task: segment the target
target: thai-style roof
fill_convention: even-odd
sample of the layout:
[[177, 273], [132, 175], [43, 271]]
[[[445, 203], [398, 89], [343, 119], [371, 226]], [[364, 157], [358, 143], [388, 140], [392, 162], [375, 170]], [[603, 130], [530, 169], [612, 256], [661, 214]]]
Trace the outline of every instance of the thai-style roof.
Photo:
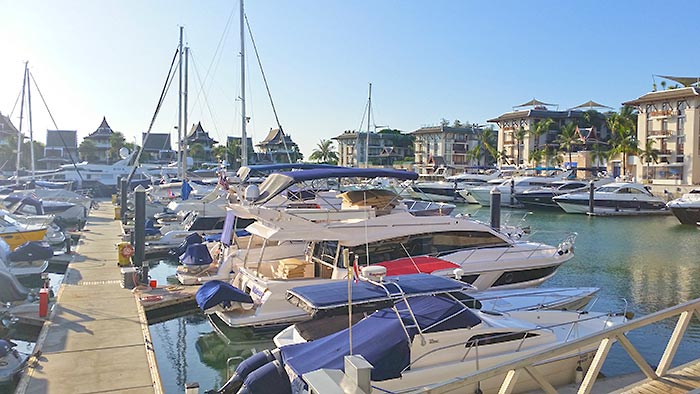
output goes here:
[[280, 129], [270, 129], [267, 136], [257, 145], [271, 144], [282, 143], [282, 138], [286, 138], [286, 141], [291, 141], [291, 138], [287, 135]]
[[213, 145], [219, 142], [210, 137], [206, 131], [202, 128], [201, 122], [196, 123], [198, 124], [192, 126], [187, 136], [188, 141], [191, 142], [199, 141], [203, 142], [207, 145]]
[[690, 87], [694, 85], [700, 84], [700, 77], [680, 77], [672, 76], [656, 75], [658, 76], [665, 79], [671, 80], [675, 82], [679, 83], [685, 87]]
[[77, 130], [47, 130], [46, 147], [53, 147], [70, 148], [77, 149]]
[[692, 87], [685, 87], [687, 88], [671, 89], [647, 93], [641, 96], [636, 99], [621, 103], [624, 105], [637, 106], [644, 103], [648, 103], [669, 100], [686, 98], [696, 96], [700, 96], [700, 88]]
[[0, 134], [13, 135], [17, 135], [18, 131], [16, 128], [12, 123], [9, 117], [10, 116], [5, 116], [0, 113]]
[[531, 109], [533, 110], [524, 110], [505, 113], [496, 118], [491, 119], [486, 122], [495, 123], [506, 120], [521, 119], [525, 118], [544, 119], [548, 118], [557, 119], [577, 118], [583, 116], [583, 112], [576, 110], [561, 111], [541, 110]]
[[142, 133], [142, 145], [144, 151], [157, 151], [172, 150], [170, 135], [169, 133], [150, 133], [146, 139], [148, 133]]
[[106, 120], [106, 117], [103, 117], [103, 119], [101, 123], [96, 130], [84, 138], [106, 138], [110, 136], [114, 133], [110, 126], [109, 125]]

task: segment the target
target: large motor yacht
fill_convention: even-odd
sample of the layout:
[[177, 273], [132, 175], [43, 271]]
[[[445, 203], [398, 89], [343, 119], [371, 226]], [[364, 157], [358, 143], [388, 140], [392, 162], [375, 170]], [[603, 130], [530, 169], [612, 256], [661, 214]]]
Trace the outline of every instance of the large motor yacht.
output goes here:
[[678, 220], [683, 224], [697, 225], [700, 221], [700, 188], [695, 188], [681, 197], [668, 202], [667, 206]]
[[[666, 203], [660, 198], [655, 196], [642, 184], [626, 182], [613, 182], [595, 189], [594, 194], [594, 213], [605, 214], [639, 214], [662, 213], [666, 210]], [[579, 192], [557, 196], [552, 199], [567, 213], [587, 213], [590, 209], [589, 205], [590, 201], [590, 197], [589, 192]]]

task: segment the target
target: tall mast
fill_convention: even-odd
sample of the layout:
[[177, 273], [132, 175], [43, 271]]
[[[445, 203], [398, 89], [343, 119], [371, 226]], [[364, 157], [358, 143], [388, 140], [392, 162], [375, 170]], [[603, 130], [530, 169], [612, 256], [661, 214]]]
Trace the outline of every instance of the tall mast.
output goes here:
[[31, 86], [28, 69], [28, 65], [26, 65], [26, 72], [25, 70], [27, 85], [28, 113], [29, 127], [30, 149], [31, 168], [32, 180], [34, 180], [35, 174], [35, 157], [33, 135], [32, 116], [31, 93]]
[[17, 137], [16, 165], [16, 176], [15, 183], [19, 184], [20, 169], [21, 153], [21, 149], [23, 137], [21, 131], [22, 133], [22, 128], [24, 109], [25, 95], [26, 87], [28, 76], [28, 62], [25, 62], [25, 69], [23, 78], [23, 82], [21, 98], [20, 117], [19, 127]]
[[242, 122], [241, 145], [241, 166], [248, 166], [247, 149], [247, 139], [246, 128], [247, 124], [246, 113], [245, 86], [245, 46], [244, 23], [244, 0], [240, 0], [240, 48], [241, 70], [241, 106]]
[[371, 112], [371, 95], [372, 85], [373, 84], [369, 83], [368, 107], [367, 130], [365, 144], [365, 167], [369, 169], [369, 146], [370, 134]]
[[[183, 159], [181, 154], [182, 152], [182, 137], [183, 133], [182, 128], [183, 128], [182, 121], [182, 113], [183, 83], [182, 63], [183, 55], [183, 33], [184, 27], [180, 25], [179, 44], [178, 49], [179, 59], [178, 63], [179, 79], [178, 108], [178, 125], [177, 154], [179, 162], [180, 164]], [[181, 172], [181, 167], [182, 166], [178, 165], [178, 176], [181, 180], [185, 175]]]
[[182, 146], [183, 148], [182, 173], [182, 179], [186, 178], [187, 171], [188, 137], [188, 93], [188, 63], [189, 47], [185, 47], [185, 53], [184, 51], [185, 61], [184, 66], [185, 70], [184, 83], [183, 99], [184, 103], [183, 112], [183, 123], [184, 125]]

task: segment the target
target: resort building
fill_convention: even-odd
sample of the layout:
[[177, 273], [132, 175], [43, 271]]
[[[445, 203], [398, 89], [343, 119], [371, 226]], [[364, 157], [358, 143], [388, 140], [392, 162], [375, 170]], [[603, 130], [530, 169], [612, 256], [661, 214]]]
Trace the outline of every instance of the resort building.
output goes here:
[[77, 130], [47, 130], [46, 144], [44, 150], [44, 157], [36, 161], [44, 163], [46, 169], [58, 169], [61, 165], [79, 161], [77, 139]]
[[114, 132], [108, 124], [104, 116], [103, 120], [96, 130], [84, 138], [84, 141], [91, 141], [95, 147], [95, 153], [94, 151], [95, 158], [94, 162], [104, 164], [110, 162], [109, 152], [111, 147], [110, 139]]
[[141, 162], [162, 163], [169, 163], [176, 160], [176, 152], [172, 149], [170, 133], [142, 133], [142, 149], [147, 158], [142, 158]]
[[213, 144], [219, 143], [209, 136], [208, 132], [204, 130], [200, 121], [195, 125], [193, 125], [187, 136], [188, 152], [188, 156], [191, 157], [196, 165], [201, 163], [215, 161], [212, 154]]
[[[559, 156], [557, 139], [563, 126], [572, 122], [576, 125], [580, 143], [574, 147], [573, 151], [584, 151], [594, 144], [607, 141], [610, 136], [605, 120], [605, 115], [593, 109], [596, 108], [610, 108], [591, 101], [570, 109], [561, 111], [553, 108], [559, 106], [534, 99], [526, 103], [513, 107], [513, 111], [505, 113], [487, 121], [498, 125], [498, 151], [505, 155], [504, 161], [520, 166], [535, 165], [546, 163], [547, 155], [554, 156], [554, 152]], [[552, 119], [552, 123], [548, 130], [544, 130], [540, 135], [533, 135], [537, 124], [547, 119]], [[564, 166], [585, 167], [572, 158], [573, 163], [562, 162]]]
[[410, 133], [414, 136], [414, 161], [417, 172], [427, 174], [433, 173], [440, 168], [451, 169], [455, 172], [464, 172], [467, 167], [481, 165], [478, 159], [470, 159], [468, 152], [479, 144], [479, 134], [481, 130], [478, 126], [452, 127], [442, 125], [438, 126], [423, 127]]
[[14, 140], [16, 144], [16, 136], [18, 135], [18, 131], [12, 123], [9, 117], [1, 114], [0, 112], [0, 145], [7, 145], [10, 143], [10, 139]]
[[271, 129], [264, 140], [260, 142], [257, 146], [260, 150], [259, 158], [261, 161], [275, 163], [294, 163], [303, 158], [296, 143], [292, 141], [291, 137], [285, 133], [280, 129]]
[[[338, 136], [331, 138], [337, 141], [338, 145], [339, 166], [360, 167], [365, 166], [365, 161], [369, 161], [369, 166], [391, 166], [395, 163], [401, 161], [407, 161], [411, 162], [413, 159], [413, 136], [408, 134], [403, 133], [398, 130], [391, 130], [387, 129], [379, 132], [360, 132], [347, 130]], [[366, 143], [369, 142], [369, 156], [366, 155]], [[369, 141], [365, 140], [369, 134]]]
[[[644, 149], [648, 141], [653, 141], [651, 147], [658, 150], [658, 162], [648, 161], [641, 155], [632, 158], [634, 162], [635, 175], [640, 180], [645, 180], [651, 183], [661, 185], [695, 185], [700, 184], [700, 87], [689, 86], [660, 91], [650, 92], [636, 99], [623, 103], [625, 105], [634, 106], [638, 112], [637, 128], [638, 148]], [[693, 78], [692, 83], [697, 82]]]

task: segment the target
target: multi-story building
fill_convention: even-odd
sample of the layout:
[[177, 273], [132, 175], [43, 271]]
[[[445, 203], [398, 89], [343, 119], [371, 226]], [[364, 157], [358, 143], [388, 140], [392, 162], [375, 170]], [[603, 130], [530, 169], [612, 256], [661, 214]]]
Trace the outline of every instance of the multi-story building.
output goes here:
[[[610, 137], [605, 121], [605, 117], [602, 113], [595, 111], [583, 111], [577, 108], [562, 111], [549, 109], [555, 104], [547, 104], [534, 99], [529, 102], [515, 107], [513, 111], [505, 113], [495, 118], [488, 120], [489, 123], [496, 123], [498, 127], [498, 152], [504, 153], [510, 162], [520, 165], [526, 165], [531, 162], [531, 155], [537, 149], [543, 149], [547, 147], [554, 148], [558, 147], [557, 139], [563, 125], [572, 122], [580, 126], [579, 133], [582, 142], [574, 149], [579, 150], [585, 150], [588, 143], [600, 141], [605, 141]], [[531, 134], [537, 123], [551, 118], [553, 122], [548, 130], [536, 138]], [[524, 130], [523, 135], [518, 139], [518, 133], [520, 129]], [[568, 163], [573, 167], [579, 163]], [[586, 112], [592, 116], [585, 116]]]
[[410, 133], [415, 137], [414, 144], [414, 162], [419, 173], [432, 173], [440, 167], [450, 168], [462, 173], [467, 167], [484, 164], [469, 157], [468, 152], [479, 144], [479, 133], [481, 129], [477, 126], [455, 127], [439, 125], [441, 126], [423, 127]]
[[633, 106], [638, 110], [637, 136], [639, 149], [644, 149], [647, 141], [655, 141], [651, 147], [658, 150], [658, 163], [652, 161], [648, 162], [640, 155], [633, 157], [636, 177], [640, 180], [644, 179], [660, 185], [696, 185], [700, 183], [700, 87], [685, 87], [652, 92], [622, 104]]
[[301, 159], [300, 151], [296, 143], [292, 141], [291, 137], [285, 133], [280, 129], [271, 129], [264, 140], [257, 144], [260, 150], [259, 160], [274, 163], [294, 163]]
[[92, 141], [96, 149], [95, 154], [97, 160], [94, 162], [104, 164], [110, 161], [109, 153], [111, 146], [110, 139], [114, 132], [108, 124], [104, 116], [103, 120], [96, 130], [84, 138], [84, 140]]
[[1, 114], [0, 112], [0, 145], [5, 145], [9, 144], [10, 137], [15, 141], [18, 134], [18, 130], [16, 128], [12, 123], [9, 117]]
[[[368, 160], [370, 165], [379, 166], [392, 166], [396, 161], [413, 160], [413, 136], [411, 135], [402, 133], [398, 130], [383, 130], [377, 133], [358, 132], [349, 130], [331, 139], [338, 141], [338, 148], [339, 166], [360, 167], [365, 165], [365, 161]], [[366, 155], [366, 144], [368, 141], [369, 155]], [[369, 134], [369, 141], [365, 140]]]
[[77, 130], [47, 130], [46, 144], [44, 150], [44, 157], [37, 161], [44, 163], [46, 169], [57, 169], [61, 165], [79, 161], [78, 153], [77, 134]]

